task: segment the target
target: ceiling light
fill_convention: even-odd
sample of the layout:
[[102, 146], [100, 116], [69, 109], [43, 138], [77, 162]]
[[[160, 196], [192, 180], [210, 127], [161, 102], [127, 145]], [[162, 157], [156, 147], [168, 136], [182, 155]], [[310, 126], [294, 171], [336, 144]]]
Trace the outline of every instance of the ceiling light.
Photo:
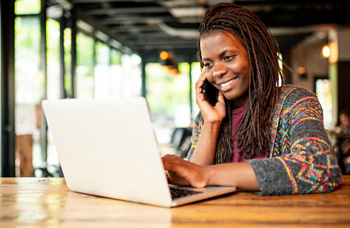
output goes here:
[[169, 52], [165, 51], [162, 51], [160, 54], [161, 61], [162, 60], [164, 60], [168, 58], [169, 56]]
[[202, 7], [190, 7], [188, 8], [174, 8], [170, 9], [170, 13], [175, 17], [179, 18], [188, 17], [202, 17], [204, 14], [206, 10]]
[[331, 53], [330, 54], [330, 49], [328, 45], [324, 45], [322, 49], [322, 54], [324, 58], [329, 58]]

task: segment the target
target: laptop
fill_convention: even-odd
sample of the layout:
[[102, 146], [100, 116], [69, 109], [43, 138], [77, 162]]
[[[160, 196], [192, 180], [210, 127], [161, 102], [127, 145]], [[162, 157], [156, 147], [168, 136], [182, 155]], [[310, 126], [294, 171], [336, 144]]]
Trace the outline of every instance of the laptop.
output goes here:
[[[134, 97], [119, 99], [82, 99], [44, 100], [42, 104], [44, 111], [54, 142], [67, 186], [71, 191], [122, 200], [165, 207], [174, 207], [233, 192], [236, 191], [236, 187], [227, 187], [211, 186], [203, 188], [182, 187], [168, 184], [161, 159], [160, 152], [154, 132], [146, 99], [142, 97]], [[176, 195], [181, 195], [185, 192], [190, 192], [190, 195], [172, 199], [171, 188], [178, 188]]]

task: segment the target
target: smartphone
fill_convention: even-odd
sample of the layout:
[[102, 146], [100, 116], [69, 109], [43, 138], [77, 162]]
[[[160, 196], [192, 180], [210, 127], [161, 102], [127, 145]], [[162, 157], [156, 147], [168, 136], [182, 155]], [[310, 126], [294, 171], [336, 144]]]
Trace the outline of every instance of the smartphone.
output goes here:
[[203, 88], [203, 92], [206, 99], [212, 106], [216, 106], [215, 105], [217, 102], [218, 91], [207, 79], [204, 83]]

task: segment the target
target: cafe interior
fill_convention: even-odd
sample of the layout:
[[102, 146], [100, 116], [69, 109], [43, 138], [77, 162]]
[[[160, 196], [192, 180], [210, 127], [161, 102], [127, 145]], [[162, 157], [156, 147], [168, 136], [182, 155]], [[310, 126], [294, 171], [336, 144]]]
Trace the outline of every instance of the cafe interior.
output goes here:
[[[200, 227], [350, 227], [350, 175], [350, 153], [345, 153], [350, 147], [350, 73], [350, 1], [337, 0], [100, 0], [0, 0], [0, 9], [1, 128], [0, 135], [0, 227]], [[287, 65], [282, 65], [284, 83], [303, 87], [315, 93], [323, 109], [323, 122], [333, 148], [326, 144], [329, 156], [322, 165], [308, 169], [303, 166], [302, 155], [298, 163], [307, 176], [290, 175], [286, 182], [280, 182], [278, 165], [272, 178], [277, 184], [265, 180], [263, 183], [276, 188], [293, 187], [293, 193], [262, 196], [259, 192], [241, 190], [234, 185], [223, 195], [211, 195], [209, 199], [202, 198], [178, 207], [169, 208], [141, 200], [149, 197], [156, 201], [163, 197], [170, 202], [171, 198], [168, 184], [158, 152], [162, 155], [170, 154], [185, 158], [189, 150], [195, 118], [199, 110], [195, 97], [195, 85], [202, 71], [197, 56], [198, 26], [205, 12], [211, 6], [222, 1], [235, 3], [252, 11], [264, 22], [278, 42], [280, 59]], [[147, 172], [156, 166], [142, 160], [139, 167], [131, 166], [127, 168], [129, 172], [113, 172], [106, 168], [126, 167], [125, 159], [115, 160], [105, 156], [99, 160], [88, 159], [91, 165], [84, 166], [68, 157], [74, 172], [80, 173], [73, 183], [62, 171], [54, 140], [42, 107], [42, 102], [63, 99], [111, 100], [132, 97], [144, 97], [147, 101], [155, 137], [161, 149], [153, 154], [159, 164], [157, 172]], [[338, 171], [330, 151], [334, 152], [343, 176], [338, 175], [337, 183], [328, 181], [333, 178], [324, 168], [334, 167]], [[132, 198], [121, 197], [118, 192], [122, 186]], [[318, 186], [302, 193], [302, 185]], [[84, 185], [89, 191], [76, 190], [70, 187]], [[282, 172], [291, 170], [286, 162]], [[96, 170], [97, 161], [104, 166]], [[300, 179], [297, 185], [293, 176]], [[114, 178], [122, 173], [122, 179]]]
[[[185, 157], [190, 144], [191, 130], [194, 119], [199, 110], [195, 103], [194, 88], [201, 70], [196, 54], [199, 22], [208, 7], [222, 1], [211, 0], [16, 0], [1, 1], [1, 157], [1, 168], [0, 173], [2, 177], [61, 177], [62, 174], [54, 142], [41, 107], [42, 100], [74, 98], [80, 99], [91, 98], [119, 98], [135, 96], [142, 96], [147, 99], [157, 139], [164, 154], [171, 153]], [[293, 71], [283, 67], [285, 83], [305, 87], [316, 94], [323, 108], [324, 116], [324, 124], [328, 132], [343, 173], [347, 175], [347, 167], [350, 163], [349, 159], [342, 155], [340, 143], [349, 139], [350, 134], [339, 130], [339, 115], [343, 110], [350, 109], [350, 42], [350, 2], [337, 0], [327, 1], [322, 0], [284, 1], [237, 0], [232, 2], [247, 8], [257, 14], [268, 27], [277, 40], [280, 50], [279, 56]]]

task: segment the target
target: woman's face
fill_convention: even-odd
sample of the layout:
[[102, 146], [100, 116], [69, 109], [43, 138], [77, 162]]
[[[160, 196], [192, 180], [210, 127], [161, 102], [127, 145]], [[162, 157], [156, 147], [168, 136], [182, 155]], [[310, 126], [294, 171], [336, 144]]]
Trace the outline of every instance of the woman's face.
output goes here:
[[207, 80], [216, 88], [223, 93], [226, 99], [233, 101], [236, 108], [242, 107], [247, 103], [249, 96], [248, 90], [249, 86], [249, 64], [247, 51], [239, 39], [229, 32], [221, 31], [215, 31], [213, 32], [202, 36], [200, 40], [200, 45], [203, 65], [203, 70], [205, 70]]

